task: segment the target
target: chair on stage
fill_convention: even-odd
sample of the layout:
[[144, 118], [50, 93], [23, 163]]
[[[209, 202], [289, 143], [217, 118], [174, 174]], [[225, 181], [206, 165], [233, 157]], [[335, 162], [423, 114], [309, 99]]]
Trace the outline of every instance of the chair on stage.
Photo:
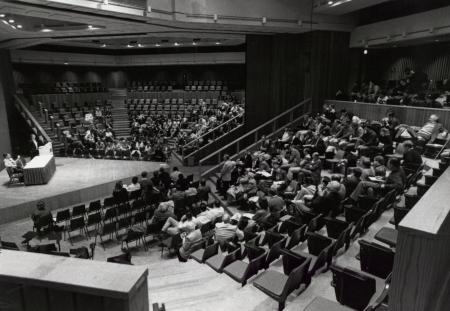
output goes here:
[[23, 173], [15, 172], [14, 173], [14, 169], [10, 167], [6, 167], [6, 170], [8, 174], [9, 178], [8, 188], [11, 185], [21, 183], [23, 183]]

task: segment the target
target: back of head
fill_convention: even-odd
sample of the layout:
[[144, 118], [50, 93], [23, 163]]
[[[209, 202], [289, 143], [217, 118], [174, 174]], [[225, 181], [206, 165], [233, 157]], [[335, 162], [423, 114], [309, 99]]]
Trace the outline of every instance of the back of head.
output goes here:
[[225, 213], [222, 218], [223, 223], [230, 223], [230, 220], [231, 218], [229, 214]]
[[361, 177], [362, 173], [362, 170], [360, 168], [356, 167], [354, 168], [353, 169], [353, 175], [358, 178]]
[[413, 145], [412, 141], [408, 140], [404, 142], [403, 145], [405, 148], [412, 148], [413, 146]]
[[400, 160], [396, 158], [392, 158], [389, 160], [389, 164], [391, 168], [392, 169], [399, 169], [400, 167]]
[[146, 171], [144, 171], [141, 173], [141, 177], [143, 178], [147, 178], [148, 174]]
[[136, 176], [135, 175], [132, 179], [132, 183], [135, 184], [138, 182], [138, 177]]
[[378, 155], [374, 157], [374, 162], [376, 162], [380, 164], [380, 165], [384, 165], [385, 163], [384, 157], [380, 155]]

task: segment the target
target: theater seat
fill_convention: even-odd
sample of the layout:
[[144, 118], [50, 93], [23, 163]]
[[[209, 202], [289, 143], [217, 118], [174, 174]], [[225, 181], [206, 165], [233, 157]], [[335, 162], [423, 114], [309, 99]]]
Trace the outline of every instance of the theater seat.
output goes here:
[[190, 257], [200, 263], [203, 263], [208, 259], [213, 256], [217, 254], [218, 252], [219, 243], [215, 242], [214, 244], [208, 245], [204, 248], [198, 250], [194, 252], [190, 255]]
[[275, 300], [279, 303], [278, 309], [283, 311], [286, 299], [293, 291], [297, 289], [303, 284], [308, 284], [307, 279], [307, 271], [310, 264], [310, 259], [300, 259], [285, 253], [283, 256], [283, 267], [284, 273], [273, 270], [267, 270], [256, 278], [253, 283], [254, 286]]
[[257, 274], [259, 270], [263, 268], [267, 254], [266, 250], [260, 247], [246, 246], [249, 261], [248, 263], [241, 260], [237, 260], [232, 263], [224, 268], [223, 272], [244, 286], [249, 278]]
[[383, 228], [379, 230], [376, 234], [374, 238], [379, 241], [384, 243], [390, 246], [391, 247], [395, 247], [397, 242], [398, 231], [397, 230], [393, 228], [383, 227]]
[[222, 273], [224, 268], [233, 262], [238, 259], [240, 259], [240, 247], [238, 247], [227, 254], [221, 253], [222, 254], [217, 254], [209, 258], [206, 262], [207, 265], [217, 272]]

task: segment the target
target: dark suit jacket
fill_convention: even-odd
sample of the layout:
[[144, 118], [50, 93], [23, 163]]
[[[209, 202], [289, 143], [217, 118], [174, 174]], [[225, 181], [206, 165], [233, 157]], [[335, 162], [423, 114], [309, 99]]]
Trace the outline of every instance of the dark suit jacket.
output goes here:
[[42, 146], [42, 143], [41, 143], [37, 140], [38, 147], [37, 148], [36, 146], [31, 139], [30, 141], [29, 139], [28, 146], [28, 152], [31, 157], [34, 157], [39, 155], [39, 151], [38, 146], [39, 147]]

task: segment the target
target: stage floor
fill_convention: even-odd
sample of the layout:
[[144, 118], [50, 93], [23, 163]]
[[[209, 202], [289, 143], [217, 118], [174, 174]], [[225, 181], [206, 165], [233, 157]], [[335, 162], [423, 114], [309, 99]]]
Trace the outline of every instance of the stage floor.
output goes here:
[[8, 187], [9, 178], [5, 170], [0, 172], [0, 224], [26, 217], [32, 212], [37, 201], [44, 200], [51, 210], [58, 208], [69, 206], [73, 204], [111, 195], [114, 183], [119, 180], [123, 180], [127, 182], [134, 176], [139, 175], [144, 170], [150, 173], [159, 169], [162, 163], [157, 162], [110, 160], [86, 159], [73, 158], [56, 157], [56, 172], [50, 181], [44, 185], [38, 185], [26, 186], [23, 184], [12, 185]]

